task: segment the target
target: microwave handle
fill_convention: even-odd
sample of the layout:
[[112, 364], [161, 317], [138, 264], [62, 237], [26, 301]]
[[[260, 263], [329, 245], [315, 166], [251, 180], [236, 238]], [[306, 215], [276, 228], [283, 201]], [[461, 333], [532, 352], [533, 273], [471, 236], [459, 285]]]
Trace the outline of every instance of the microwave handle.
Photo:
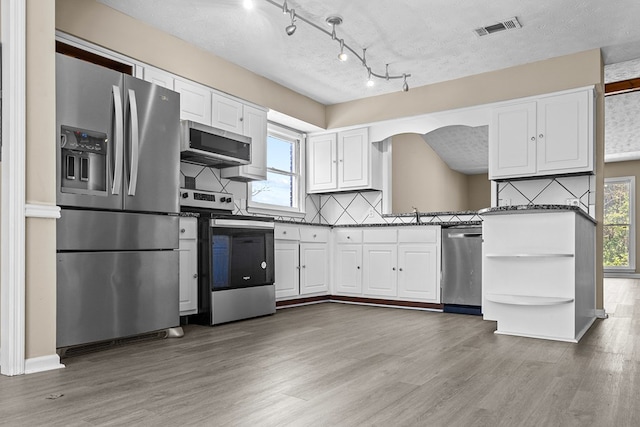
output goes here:
[[128, 92], [130, 117], [131, 135], [130, 146], [131, 144], [131, 160], [130, 175], [128, 193], [129, 196], [134, 196], [136, 192], [139, 163], [139, 127], [136, 96], [134, 89], [129, 89]]
[[122, 100], [119, 87], [113, 84], [112, 90], [115, 114], [115, 133], [114, 137], [115, 143], [115, 156], [114, 169], [112, 172], [113, 179], [112, 194], [116, 195], [119, 194], [122, 183], [123, 167], [123, 113]]

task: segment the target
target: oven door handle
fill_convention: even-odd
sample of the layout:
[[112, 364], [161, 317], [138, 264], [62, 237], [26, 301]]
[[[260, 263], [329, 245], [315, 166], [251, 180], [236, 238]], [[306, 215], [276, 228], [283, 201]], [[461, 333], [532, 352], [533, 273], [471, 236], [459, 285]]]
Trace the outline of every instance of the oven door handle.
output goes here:
[[274, 222], [254, 221], [243, 220], [223, 219], [211, 219], [210, 227], [231, 228], [242, 228], [265, 229], [274, 229]]

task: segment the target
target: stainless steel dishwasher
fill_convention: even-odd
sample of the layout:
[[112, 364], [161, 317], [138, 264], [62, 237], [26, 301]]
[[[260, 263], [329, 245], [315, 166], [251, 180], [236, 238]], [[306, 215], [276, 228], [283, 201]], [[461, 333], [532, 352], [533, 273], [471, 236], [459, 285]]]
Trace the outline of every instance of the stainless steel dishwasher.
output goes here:
[[482, 226], [475, 226], [442, 228], [442, 274], [441, 279], [443, 311], [450, 312], [481, 315], [482, 299]]

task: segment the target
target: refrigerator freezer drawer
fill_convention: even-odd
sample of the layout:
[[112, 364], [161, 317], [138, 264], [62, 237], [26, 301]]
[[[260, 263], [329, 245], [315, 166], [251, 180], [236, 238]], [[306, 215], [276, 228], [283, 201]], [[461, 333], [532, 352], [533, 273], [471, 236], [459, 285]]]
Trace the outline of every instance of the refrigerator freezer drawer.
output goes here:
[[149, 251], [145, 252], [101, 252], [57, 253], [57, 347], [59, 348], [135, 335], [168, 328], [179, 325], [179, 253], [175, 251]]
[[61, 217], [57, 222], [57, 251], [79, 251], [100, 250], [104, 251], [133, 250], [178, 249], [179, 217], [175, 216], [121, 212], [93, 211], [85, 210], [63, 209], [61, 213]]

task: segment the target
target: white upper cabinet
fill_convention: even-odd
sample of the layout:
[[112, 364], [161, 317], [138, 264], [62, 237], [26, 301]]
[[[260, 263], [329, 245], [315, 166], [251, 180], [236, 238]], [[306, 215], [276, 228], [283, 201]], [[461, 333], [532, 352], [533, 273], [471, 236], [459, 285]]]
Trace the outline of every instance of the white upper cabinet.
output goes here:
[[243, 103], [216, 93], [212, 93], [212, 113], [211, 126], [239, 134], [244, 134], [243, 125], [244, 116], [243, 109]]
[[381, 189], [381, 173], [382, 158], [379, 146], [368, 141], [368, 127], [341, 132], [335, 134], [313, 135], [309, 137], [307, 148], [308, 193], [317, 193], [366, 189]]
[[265, 180], [267, 173], [267, 111], [247, 105], [242, 106], [243, 116], [241, 121], [242, 125], [242, 129], [239, 133], [251, 137], [251, 163], [247, 165], [222, 169], [221, 176], [224, 178], [244, 181], [257, 180]]
[[159, 86], [174, 90], [174, 79], [173, 75], [169, 73], [159, 69], [151, 67], [144, 67], [144, 80], [155, 84]]
[[190, 120], [207, 125], [211, 125], [211, 97], [212, 93], [210, 89], [206, 87], [179, 79], [175, 79], [174, 86], [174, 90], [180, 93], [180, 118], [183, 120]]
[[563, 174], [585, 172], [593, 172], [593, 98], [591, 89], [542, 97], [537, 100], [498, 107], [492, 111], [492, 120], [489, 132], [489, 178], [494, 179]]

